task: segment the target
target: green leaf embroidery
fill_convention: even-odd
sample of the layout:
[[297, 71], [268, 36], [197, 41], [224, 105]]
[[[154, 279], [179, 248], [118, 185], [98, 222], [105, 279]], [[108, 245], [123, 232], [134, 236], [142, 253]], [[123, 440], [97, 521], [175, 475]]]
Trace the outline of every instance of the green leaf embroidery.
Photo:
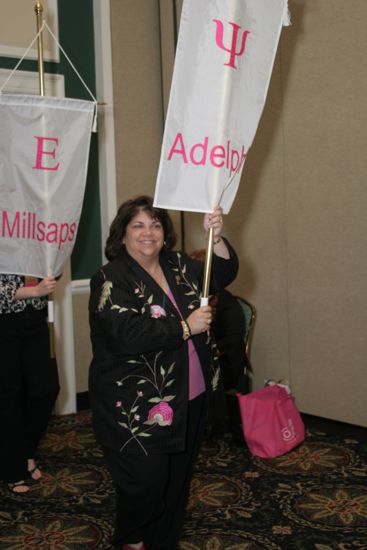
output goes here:
[[150, 398], [148, 402], [153, 403], [159, 403], [162, 399], [159, 397], [152, 397], [154, 398]]
[[107, 301], [110, 297], [112, 286], [113, 288], [113, 283], [107, 280], [103, 283], [102, 288], [102, 292], [99, 301], [97, 309], [98, 311], [102, 311]]
[[214, 391], [217, 390], [220, 376], [220, 370], [221, 369], [217, 368], [215, 373], [212, 379], [212, 387]]
[[119, 313], [123, 312], [128, 311], [128, 308], [124, 307], [122, 307], [118, 305], [114, 304], [116, 305], [112, 305], [110, 309], [113, 310], [118, 310]]
[[176, 397], [173, 395], [168, 395], [170, 396], [165, 396], [163, 399], [163, 401], [167, 402], [171, 401]]

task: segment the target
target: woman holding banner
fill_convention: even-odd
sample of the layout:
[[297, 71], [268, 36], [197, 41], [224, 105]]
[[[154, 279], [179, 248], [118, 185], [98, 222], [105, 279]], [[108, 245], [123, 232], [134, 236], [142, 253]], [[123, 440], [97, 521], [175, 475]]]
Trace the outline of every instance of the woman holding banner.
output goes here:
[[18, 495], [30, 491], [27, 479], [37, 481], [41, 478], [42, 474], [35, 461], [36, 448], [45, 430], [59, 390], [57, 366], [55, 360], [50, 357], [49, 338], [46, 313], [47, 305], [46, 296], [54, 291], [56, 284], [54, 277], [47, 277], [42, 280], [18, 275], [0, 274], [0, 341], [1, 357], [0, 380], [0, 439], [1, 443], [0, 462], [0, 477], [7, 482], [10, 490]]
[[[90, 395], [94, 427], [116, 488], [117, 508], [116, 547], [125, 549], [174, 550], [177, 546], [183, 522], [192, 470], [201, 442], [205, 412], [209, 395], [218, 388], [219, 368], [212, 348], [209, 330], [212, 318], [211, 306], [200, 306], [200, 292], [203, 276], [203, 262], [192, 260], [187, 254], [172, 251], [176, 241], [171, 219], [165, 210], [154, 208], [151, 197], [141, 196], [122, 204], [111, 226], [105, 252], [109, 261], [91, 279], [90, 320], [93, 355], [90, 371]], [[235, 278], [238, 267], [237, 255], [221, 235], [223, 226], [221, 207], [216, 207], [212, 213], [204, 216], [205, 231], [212, 227], [214, 236], [213, 274], [212, 285], [214, 291], [225, 287]]]

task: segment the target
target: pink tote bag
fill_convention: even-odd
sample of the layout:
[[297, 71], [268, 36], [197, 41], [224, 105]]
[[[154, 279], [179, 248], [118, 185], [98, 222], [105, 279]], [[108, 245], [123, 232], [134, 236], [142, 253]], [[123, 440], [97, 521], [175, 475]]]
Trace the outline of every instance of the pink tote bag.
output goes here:
[[294, 397], [281, 385], [273, 384], [245, 395], [237, 394], [240, 410], [244, 437], [250, 451], [255, 456], [266, 458], [272, 458], [280, 456], [288, 452], [303, 441], [305, 437], [305, 430], [303, 421], [294, 403]]

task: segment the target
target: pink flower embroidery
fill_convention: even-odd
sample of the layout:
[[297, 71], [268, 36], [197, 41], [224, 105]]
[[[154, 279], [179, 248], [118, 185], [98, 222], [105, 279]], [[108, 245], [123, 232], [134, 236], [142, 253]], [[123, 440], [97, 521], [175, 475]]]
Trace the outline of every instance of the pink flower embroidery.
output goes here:
[[159, 318], [163, 316], [166, 316], [166, 312], [165, 311], [161, 306], [157, 305], [151, 305], [150, 307], [151, 317], [154, 318]]
[[157, 424], [160, 426], [168, 426], [172, 424], [173, 416], [173, 410], [166, 402], [162, 401], [150, 409], [146, 423], [151, 425], [153, 424]]
[[121, 407], [122, 403], [121, 401], [116, 401], [115, 406], [117, 407]]
[[135, 288], [134, 291], [135, 294], [139, 294], [140, 290], [139, 292], [139, 288]]

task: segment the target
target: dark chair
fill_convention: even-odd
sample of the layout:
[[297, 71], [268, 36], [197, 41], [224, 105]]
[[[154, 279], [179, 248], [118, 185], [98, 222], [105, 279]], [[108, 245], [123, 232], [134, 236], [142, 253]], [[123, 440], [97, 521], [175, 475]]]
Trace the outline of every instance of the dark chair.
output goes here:
[[256, 316], [256, 310], [254, 306], [249, 302], [242, 297], [236, 296], [237, 300], [241, 306], [246, 320], [246, 331], [244, 339], [245, 345], [245, 352], [249, 360], [252, 338], [255, 324]]

